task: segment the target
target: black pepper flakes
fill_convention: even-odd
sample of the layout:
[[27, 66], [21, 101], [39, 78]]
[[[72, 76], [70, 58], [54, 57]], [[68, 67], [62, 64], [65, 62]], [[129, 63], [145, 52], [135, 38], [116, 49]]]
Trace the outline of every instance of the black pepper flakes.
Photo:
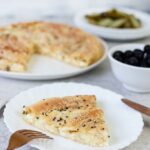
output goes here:
[[93, 120], [89, 119], [88, 118], [88, 122], [91, 122]]
[[53, 120], [54, 122], [56, 119], [56, 117], [54, 117]]
[[26, 114], [26, 111], [23, 111], [22, 114]]
[[82, 127], [85, 127], [87, 125], [83, 124]]
[[56, 121], [58, 122], [64, 120], [60, 117], [61, 118]]
[[45, 116], [48, 116], [47, 112], [46, 114], [45, 112]]

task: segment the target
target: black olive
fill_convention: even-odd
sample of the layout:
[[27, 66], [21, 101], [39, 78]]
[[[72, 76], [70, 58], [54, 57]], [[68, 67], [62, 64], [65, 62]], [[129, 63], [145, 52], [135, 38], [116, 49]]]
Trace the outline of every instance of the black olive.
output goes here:
[[132, 57], [127, 60], [127, 64], [129, 64], [135, 66], [139, 66], [139, 62], [137, 58], [136, 57]]
[[113, 58], [114, 58], [119, 61], [122, 62], [124, 61], [124, 56], [123, 52], [119, 51], [117, 51], [113, 54]]
[[145, 51], [146, 53], [150, 54], [150, 45], [145, 45], [144, 49], [144, 53]]
[[128, 50], [124, 52], [124, 57], [128, 59], [129, 58], [133, 56], [133, 52], [130, 50]]
[[144, 53], [143, 51], [139, 49], [135, 49], [133, 53], [134, 53], [134, 55], [137, 59], [142, 60]]

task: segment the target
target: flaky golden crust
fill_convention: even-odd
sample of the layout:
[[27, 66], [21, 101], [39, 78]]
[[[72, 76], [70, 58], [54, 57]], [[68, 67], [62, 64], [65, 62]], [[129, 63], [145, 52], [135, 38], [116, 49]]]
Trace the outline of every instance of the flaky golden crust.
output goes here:
[[[99, 40], [95, 37], [77, 28], [71, 27], [67, 25], [53, 23], [41, 22], [30, 22], [28, 23], [20, 23], [11, 25], [0, 29], [0, 58], [3, 59], [9, 60], [9, 59], [13, 60], [14, 63], [18, 63], [24, 65], [24, 68], [26, 68], [29, 58], [35, 53], [37, 53], [51, 56], [52, 57], [70, 64], [75, 65], [79, 67], [85, 67], [90, 65], [94, 63], [100, 59], [103, 55], [103, 47]], [[8, 56], [3, 53], [8, 53], [6, 52], [12, 53]], [[26, 56], [22, 56], [22, 52], [24, 55]], [[14, 55], [14, 53], [16, 54], [18, 55]]]
[[59, 98], [59, 97], [47, 99], [43, 99], [43, 100], [37, 103], [30, 106], [25, 107], [23, 110], [23, 118], [29, 123], [39, 128], [44, 130], [73, 140], [81, 143], [86, 144], [93, 146], [104, 146], [108, 145], [108, 139], [109, 139], [106, 125], [103, 112], [101, 109], [96, 107], [96, 97], [93, 95], [79, 95], [77, 96], [70, 96]]
[[[30, 107], [30, 111], [33, 113], [41, 112], [51, 110], [58, 109], [56, 110], [61, 110], [66, 109], [66, 107], [70, 109], [78, 108], [81, 107], [81, 108], [92, 107], [96, 105], [96, 99], [94, 95], [90, 96], [92, 95], [84, 95], [80, 96], [80, 95], [78, 96], [67, 96], [62, 98], [58, 97], [56, 97], [48, 99], [44, 99], [35, 104], [31, 105]], [[28, 108], [27, 106], [26, 110]]]

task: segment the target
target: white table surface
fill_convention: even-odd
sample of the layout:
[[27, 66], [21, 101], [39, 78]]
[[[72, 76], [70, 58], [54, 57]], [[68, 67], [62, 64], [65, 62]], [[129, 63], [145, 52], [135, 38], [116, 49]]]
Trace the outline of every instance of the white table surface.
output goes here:
[[[0, 100], [4, 99], [8, 100], [23, 90], [25, 90], [32, 87], [41, 85], [42, 84], [48, 83], [65, 81], [66, 82], [81, 82], [99, 86], [110, 89], [123, 95], [125, 96], [123, 97], [129, 98], [135, 101], [150, 107], [150, 93], [144, 94], [139, 94], [131, 92], [125, 89], [122, 85], [113, 75], [108, 60], [104, 61], [105, 62], [93, 70], [85, 74], [74, 77], [71, 77], [66, 79], [51, 81], [28, 81], [14, 80], [0, 77]], [[150, 150], [150, 118], [144, 116], [144, 120], [145, 124], [144, 129], [139, 139], [128, 147], [122, 150]], [[6, 148], [10, 133], [7, 128], [3, 121], [3, 116], [1, 111], [0, 116], [0, 150], [5, 150]], [[68, 17], [64, 17], [58, 18], [60, 17], [44, 16], [46, 17], [42, 17], [42, 20], [56, 21], [71, 24], [73, 24], [72, 19]], [[0, 17], [0, 20], [1, 24], [9, 23], [18, 21], [29, 20], [26, 18], [16, 18], [12, 16], [9, 16], [5, 17]], [[111, 47], [117, 44], [124, 43], [122, 42], [107, 41], [110, 48]], [[133, 42], [150, 43], [150, 38], [140, 40], [132, 41]], [[20, 150], [35, 150], [35, 149], [28, 146], [24, 146], [23, 148], [20, 148]], [[41, 20], [41, 18], [38, 18], [39, 19]], [[121, 135], [121, 130], [120, 133]]]

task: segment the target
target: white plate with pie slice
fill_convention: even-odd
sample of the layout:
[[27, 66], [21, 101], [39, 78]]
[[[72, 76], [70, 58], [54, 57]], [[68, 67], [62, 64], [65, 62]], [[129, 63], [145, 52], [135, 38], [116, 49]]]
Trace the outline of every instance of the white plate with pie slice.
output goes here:
[[141, 20], [142, 24], [142, 27], [135, 29], [120, 29], [108, 28], [95, 25], [91, 24], [86, 20], [85, 16], [89, 14], [97, 13], [101, 13], [109, 10], [113, 8], [115, 8], [114, 7], [110, 6], [111, 7], [107, 6], [109, 7], [93, 8], [89, 9], [81, 11], [82, 12], [77, 13], [77, 15], [75, 17], [75, 22], [77, 26], [84, 30], [89, 32], [107, 39], [120, 40], [131, 40], [138, 39], [150, 36], [150, 15], [141, 11], [135, 10], [135, 9], [119, 7], [115, 7], [116, 9], [117, 9], [128, 14], [132, 14], [136, 17]]
[[54, 140], [48, 140], [40, 139], [32, 141], [30, 144], [32, 146], [42, 150], [60, 150], [58, 149], [65, 150], [118, 150], [128, 146], [133, 142], [136, 141], [142, 131], [144, 123], [142, 117], [140, 113], [130, 108], [121, 102], [122, 96], [109, 90], [101, 88], [101, 87], [84, 84], [74, 83], [52, 83], [54, 84], [49, 84], [33, 88], [22, 92], [18, 95], [11, 99], [11, 100], [6, 106], [4, 113], [4, 120], [8, 128], [12, 132], [21, 129], [29, 129], [38, 130], [38, 129], [28, 124], [23, 120], [21, 116], [21, 112], [23, 105], [27, 106], [32, 104], [36, 102], [41, 99], [45, 98], [63, 96], [67, 96], [88, 94], [92, 94], [96, 95], [97, 99], [97, 105], [103, 109], [105, 117], [109, 131], [110, 137], [110, 141], [109, 146], [104, 148], [92, 147], [75, 142], [68, 139], [45, 132], [44, 133], [54, 138]]
[[49, 57], [47, 56], [37, 55], [33, 55], [33, 56], [30, 61], [27, 68], [29, 69], [27, 71], [23, 73], [3, 71], [0, 71], [0, 76], [17, 79], [30, 80], [40, 80], [55, 79], [64, 78], [73, 76], [84, 73], [94, 68], [99, 65], [104, 61], [107, 56], [107, 53], [108, 47], [106, 43], [106, 42], [101, 39], [99, 39], [104, 49], [102, 50], [104, 51], [103, 55], [98, 61], [91, 65], [87, 67], [83, 68], [78, 67], [65, 63]]

